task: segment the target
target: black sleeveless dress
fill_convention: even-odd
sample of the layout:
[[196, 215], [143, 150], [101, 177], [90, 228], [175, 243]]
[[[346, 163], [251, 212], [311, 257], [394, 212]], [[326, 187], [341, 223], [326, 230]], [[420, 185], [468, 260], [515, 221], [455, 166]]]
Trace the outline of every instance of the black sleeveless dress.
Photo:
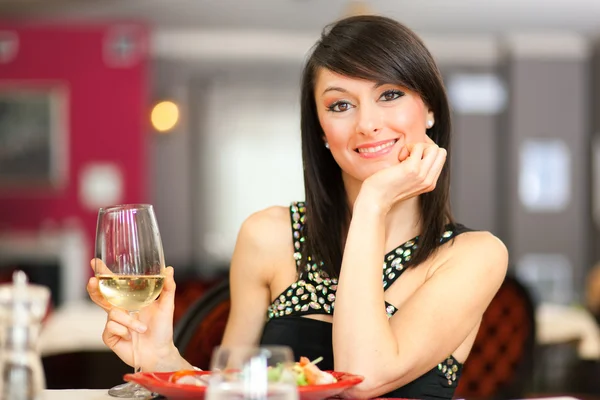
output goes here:
[[[311, 314], [325, 314], [332, 315], [334, 307], [337, 279], [330, 278], [313, 263], [306, 263], [303, 277], [292, 284], [278, 296], [268, 308], [267, 319], [262, 335], [260, 343], [264, 345], [283, 345], [291, 347], [297, 360], [302, 355], [312, 360], [320, 357], [324, 359], [317, 365], [323, 370], [334, 370], [332, 338], [332, 323], [302, 317]], [[438, 365], [417, 379], [380, 397], [428, 399], [452, 399], [462, 370], [462, 364], [450, 355], [440, 360]], [[385, 255], [383, 267], [383, 286], [386, 290], [404, 272], [404, 264], [408, 262], [418, 241], [417, 237], [399, 246]], [[301, 251], [304, 240], [302, 230], [306, 205], [302, 202], [294, 202], [290, 207], [295, 251], [294, 255], [297, 265], [303, 264]], [[440, 239], [442, 243], [470, 229], [458, 224], [453, 226], [449, 226]], [[384, 306], [389, 319], [397, 310], [393, 305], [386, 302]]]

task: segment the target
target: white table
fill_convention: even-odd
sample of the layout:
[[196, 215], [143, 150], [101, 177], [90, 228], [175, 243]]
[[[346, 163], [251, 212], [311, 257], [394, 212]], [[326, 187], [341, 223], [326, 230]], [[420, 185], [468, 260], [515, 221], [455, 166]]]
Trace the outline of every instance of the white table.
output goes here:
[[108, 395], [108, 389], [96, 390], [87, 390], [45, 390], [42, 400], [110, 400], [115, 400], [115, 398]]
[[89, 245], [86, 240], [85, 231], [75, 222], [69, 226], [63, 228], [49, 229], [37, 231], [12, 231], [0, 232], [0, 261], [7, 264], [23, 262], [29, 263], [38, 261], [42, 263], [56, 261], [59, 267], [60, 295], [64, 302], [78, 301], [84, 299], [87, 295], [85, 288], [90, 270], [89, 263]]
[[107, 319], [107, 315], [105, 311], [91, 302], [82, 300], [68, 303], [54, 311], [50, 316], [42, 328], [39, 340], [40, 351], [42, 356], [47, 356], [82, 351], [110, 351], [102, 340], [102, 333]]
[[567, 306], [547, 303], [541, 303], [536, 310], [537, 340], [539, 344], [548, 345], [566, 343], [572, 341], [576, 341], [578, 354], [581, 359], [594, 360], [600, 360], [600, 328], [591, 314], [586, 310], [580, 307]]

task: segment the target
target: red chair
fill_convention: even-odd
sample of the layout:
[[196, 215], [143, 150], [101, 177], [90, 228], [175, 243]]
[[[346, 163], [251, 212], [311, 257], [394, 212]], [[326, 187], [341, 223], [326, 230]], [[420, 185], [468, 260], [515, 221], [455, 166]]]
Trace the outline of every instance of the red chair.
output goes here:
[[202, 297], [190, 306], [176, 323], [173, 336], [175, 345], [185, 359], [193, 365], [204, 370], [208, 370], [213, 349], [221, 343], [230, 310], [230, 303], [229, 280], [225, 279], [205, 292]]
[[[535, 338], [534, 304], [528, 291], [521, 283], [508, 275], [484, 314], [481, 325], [470, 355], [465, 365], [455, 394], [456, 398], [517, 398], [523, 396], [533, 376], [533, 365]], [[190, 306], [176, 324], [174, 332], [174, 341], [181, 354], [192, 364], [202, 369], [210, 369], [210, 360], [214, 347], [221, 343], [230, 310], [229, 281], [226, 279], [205, 292], [203, 296]]]
[[464, 366], [455, 395], [458, 398], [520, 398], [525, 394], [533, 379], [533, 364], [535, 348], [535, 307], [528, 289], [515, 278], [508, 275], [484, 314], [481, 325], [470, 354]]

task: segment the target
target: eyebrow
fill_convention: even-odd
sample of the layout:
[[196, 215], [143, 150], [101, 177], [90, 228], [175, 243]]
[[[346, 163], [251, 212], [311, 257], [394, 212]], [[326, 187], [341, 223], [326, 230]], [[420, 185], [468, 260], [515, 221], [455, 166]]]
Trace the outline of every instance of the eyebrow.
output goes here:
[[[327, 87], [322, 93], [322, 95], [326, 94], [328, 92], [332, 91], [336, 91], [344, 93], [348, 93], [349, 92], [345, 89], [341, 87], [333, 86], [329, 86], [331, 87]], [[378, 82], [373, 85], [373, 89], [376, 89], [384, 85], [389, 84], [385, 82]]]
[[328, 87], [323, 91], [322, 95], [326, 94], [327, 92], [334, 91], [338, 91], [343, 93], [347, 93], [347, 90], [343, 88], [339, 87], [331, 86], [329, 87]]

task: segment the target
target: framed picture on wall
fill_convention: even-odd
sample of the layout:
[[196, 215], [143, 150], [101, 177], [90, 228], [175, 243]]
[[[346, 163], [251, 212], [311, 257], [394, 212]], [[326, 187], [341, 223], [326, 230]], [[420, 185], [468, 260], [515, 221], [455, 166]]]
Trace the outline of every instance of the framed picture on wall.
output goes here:
[[37, 87], [14, 85], [4, 85], [0, 84], [0, 193], [10, 188], [40, 188], [44, 187], [57, 188], [65, 184], [67, 173], [67, 100], [66, 89], [59, 87]]

